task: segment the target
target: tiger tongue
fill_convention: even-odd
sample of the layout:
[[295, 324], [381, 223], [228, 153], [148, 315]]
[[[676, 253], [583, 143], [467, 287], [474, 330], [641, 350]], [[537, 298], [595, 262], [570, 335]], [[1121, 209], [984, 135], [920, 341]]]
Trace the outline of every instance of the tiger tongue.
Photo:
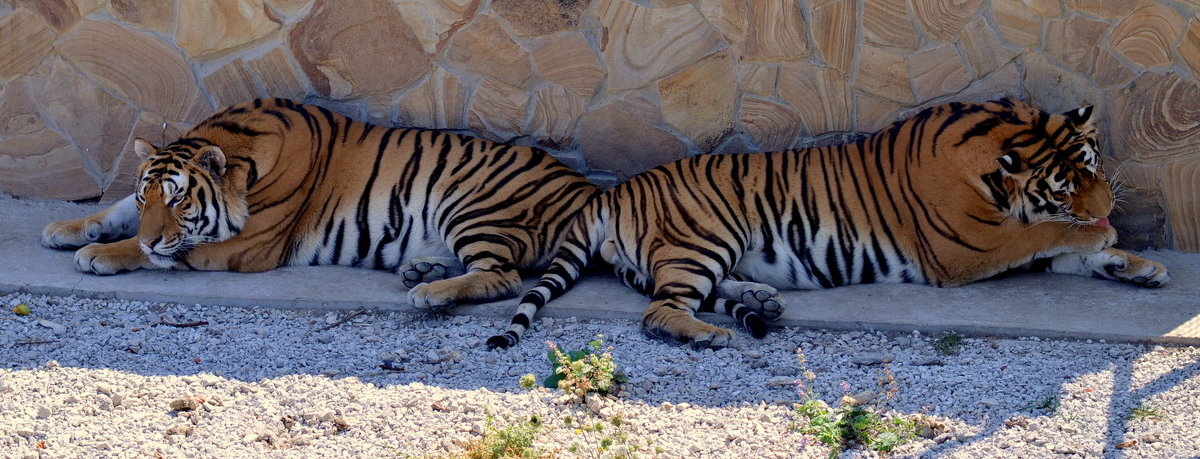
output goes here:
[[1093, 223], [1093, 226], [1098, 226], [1104, 228], [1108, 228], [1111, 226], [1108, 218], [1106, 217], [1105, 217]]

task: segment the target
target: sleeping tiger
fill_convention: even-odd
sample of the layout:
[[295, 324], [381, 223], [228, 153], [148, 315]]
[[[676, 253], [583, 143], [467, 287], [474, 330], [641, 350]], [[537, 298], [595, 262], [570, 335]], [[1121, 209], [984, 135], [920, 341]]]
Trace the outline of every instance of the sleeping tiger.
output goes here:
[[341, 265], [391, 270], [400, 273], [411, 303], [422, 310], [441, 310], [457, 304], [513, 297], [521, 290], [517, 270], [545, 266], [567, 230], [572, 217], [596, 190], [583, 176], [541, 150], [429, 130], [388, 128], [351, 120], [326, 109], [282, 99], [241, 103], [212, 116], [161, 150], [138, 138], [133, 150], [143, 159], [135, 192], [101, 212], [82, 219], [50, 223], [43, 232], [43, 245], [53, 248], [80, 248], [74, 255], [78, 269], [100, 275], [147, 268], [257, 272], [290, 265]]
[[1117, 238], [1107, 219], [1115, 199], [1102, 170], [1090, 107], [1054, 115], [1018, 101], [1001, 100], [979, 104], [953, 103], [930, 108], [871, 135], [848, 144], [772, 153], [691, 157], [650, 170], [590, 200], [577, 217], [546, 273], [522, 299], [507, 331], [486, 341], [490, 349], [516, 345], [537, 310], [569, 288], [597, 251], [627, 285], [653, 297], [641, 320], [642, 330], [650, 336], [700, 347], [723, 347], [731, 341], [732, 332], [696, 319], [696, 311], [729, 313], [756, 338], [766, 335], [766, 321], [782, 314], [777, 289], [819, 289], [862, 283], [923, 283], [941, 287], [958, 286], [1020, 267], [1113, 279], [1152, 288], [1164, 285], [1170, 277], [1163, 265], [1111, 247]]

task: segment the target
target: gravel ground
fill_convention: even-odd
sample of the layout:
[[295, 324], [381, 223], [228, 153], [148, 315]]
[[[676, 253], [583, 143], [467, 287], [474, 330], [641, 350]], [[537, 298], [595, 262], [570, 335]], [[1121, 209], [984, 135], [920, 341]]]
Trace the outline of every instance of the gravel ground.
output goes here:
[[[923, 414], [941, 427], [898, 448], [899, 457], [1044, 457], [1054, 455], [1122, 457], [1190, 457], [1200, 450], [1200, 348], [1030, 339], [967, 338], [956, 355], [941, 355], [927, 335], [776, 329], [760, 342], [741, 335], [729, 349], [697, 351], [644, 338], [633, 321], [539, 320], [518, 348], [490, 353], [481, 344], [505, 323], [491, 318], [430, 316], [402, 313], [367, 313], [336, 325], [348, 312], [232, 308], [7, 294], [0, 297], [0, 414], [0, 457], [435, 457], [461, 451], [465, 443], [485, 432], [489, 413], [501, 427], [536, 413], [544, 422], [534, 445], [553, 456], [570, 457], [572, 444], [586, 457], [595, 456], [599, 435], [575, 430], [579, 420], [624, 420], [618, 429], [608, 422], [607, 435], [619, 430], [642, 457], [818, 457], [830, 450], [793, 430], [796, 380], [803, 372], [794, 353], [799, 346], [816, 378], [809, 387], [832, 402], [849, 386], [852, 391], [875, 388], [887, 360], [900, 390], [882, 406], [896, 415]], [[557, 392], [520, 390], [517, 380], [526, 373], [548, 375], [544, 339], [576, 349], [601, 332], [629, 381], [616, 394], [584, 408], [564, 401]], [[24, 302], [34, 314], [22, 318], [10, 310]], [[842, 454], [847, 457], [871, 456], [857, 449]], [[385, 355], [396, 369], [380, 368]], [[170, 326], [202, 321], [209, 324], [185, 327]]]

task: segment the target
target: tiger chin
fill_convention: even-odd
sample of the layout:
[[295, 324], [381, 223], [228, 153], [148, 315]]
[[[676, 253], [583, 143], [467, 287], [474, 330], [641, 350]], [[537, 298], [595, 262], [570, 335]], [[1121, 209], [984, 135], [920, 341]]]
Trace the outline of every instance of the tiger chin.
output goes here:
[[781, 316], [778, 289], [819, 289], [866, 283], [920, 283], [943, 287], [959, 286], [1017, 268], [1098, 277], [1150, 287], [1163, 287], [1171, 278], [1162, 264], [1111, 247], [1118, 238], [1108, 219], [1115, 198], [1101, 166], [1091, 106], [1053, 115], [1023, 102], [1005, 99], [984, 103], [953, 103], [932, 107], [869, 136], [847, 144], [770, 153], [694, 156], [647, 171], [591, 200], [574, 220], [569, 234], [547, 272], [522, 299], [507, 331], [486, 341], [491, 349], [515, 346], [539, 308], [566, 291], [595, 254], [613, 266], [619, 278], [652, 299], [640, 322], [646, 335], [704, 348], [729, 345], [733, 332], [696, 319], [698, 310], [729, 313], [756, 338], [766, 335], [766, 322]]
[[408, 300], [415, 308], [436, 311], [460, 304], [512, 297], [520, 292], [519, 270], [546, 266], [564, 235], [570, 219], [597, 190], [584, 177], [540, 149], [502, 144], [455, 134], [429, 130], [392, 128], [354, 121], [323, 108], [281, 99], [257, 100], [229, 107], [202, 122], [174, 142], [161, 148], [136, 138], [132, 148], [141, 160], [135, 192], [91, 217], [51, 223], [43, 231], [42, 245], [57, 249], [76, 249], [74, 261], [80, 271], [105, 275], [140, 269], [169, 269], [256, 272], [292, 265], [342, 265], [394, 271], [408, 289]]

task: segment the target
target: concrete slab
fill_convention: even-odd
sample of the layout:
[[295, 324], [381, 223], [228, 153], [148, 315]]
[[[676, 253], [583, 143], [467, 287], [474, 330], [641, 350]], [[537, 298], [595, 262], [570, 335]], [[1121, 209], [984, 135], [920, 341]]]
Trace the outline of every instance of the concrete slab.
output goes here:
[[[1143, 289], [1113, 282], [1065, 275], [1022, 274], [948, 290], [918, 285], [864, 285], [820, 291], [786, 291], [785, 312], [778, 325], [816, 328], [937, 332], [948, 330], [982, 335], [1055, 337], [1200, 344], [1200, 255], [1165, 251], [1142, 254], [1167, 265], [1172, 274], [1172, 285], [1162, 289]], [[38, 244], [42, 227], [50, 221], [83, 216], [98, 210], [100, 206], [0, 198], [0, 292], [22, 291], [38, 294], [221, 305], [294, 308], [407, 310], [404, 288], [394, 275], [384, 272], [341, 267], [293, 267], [261, 273], [142, 271], [111, 276], [84, 275], [74, 270], [71, 252], [45, 249]], [[637, 319], [649, 302], [608, 275], [592, 275], [582, 280], [572, 291], [543, 310], [542, 316]], [[508, 318], [516, 300], [457, 308], [453, 313]], [[726, 317], [706, 317], [714, 322], [729, 323]]]

